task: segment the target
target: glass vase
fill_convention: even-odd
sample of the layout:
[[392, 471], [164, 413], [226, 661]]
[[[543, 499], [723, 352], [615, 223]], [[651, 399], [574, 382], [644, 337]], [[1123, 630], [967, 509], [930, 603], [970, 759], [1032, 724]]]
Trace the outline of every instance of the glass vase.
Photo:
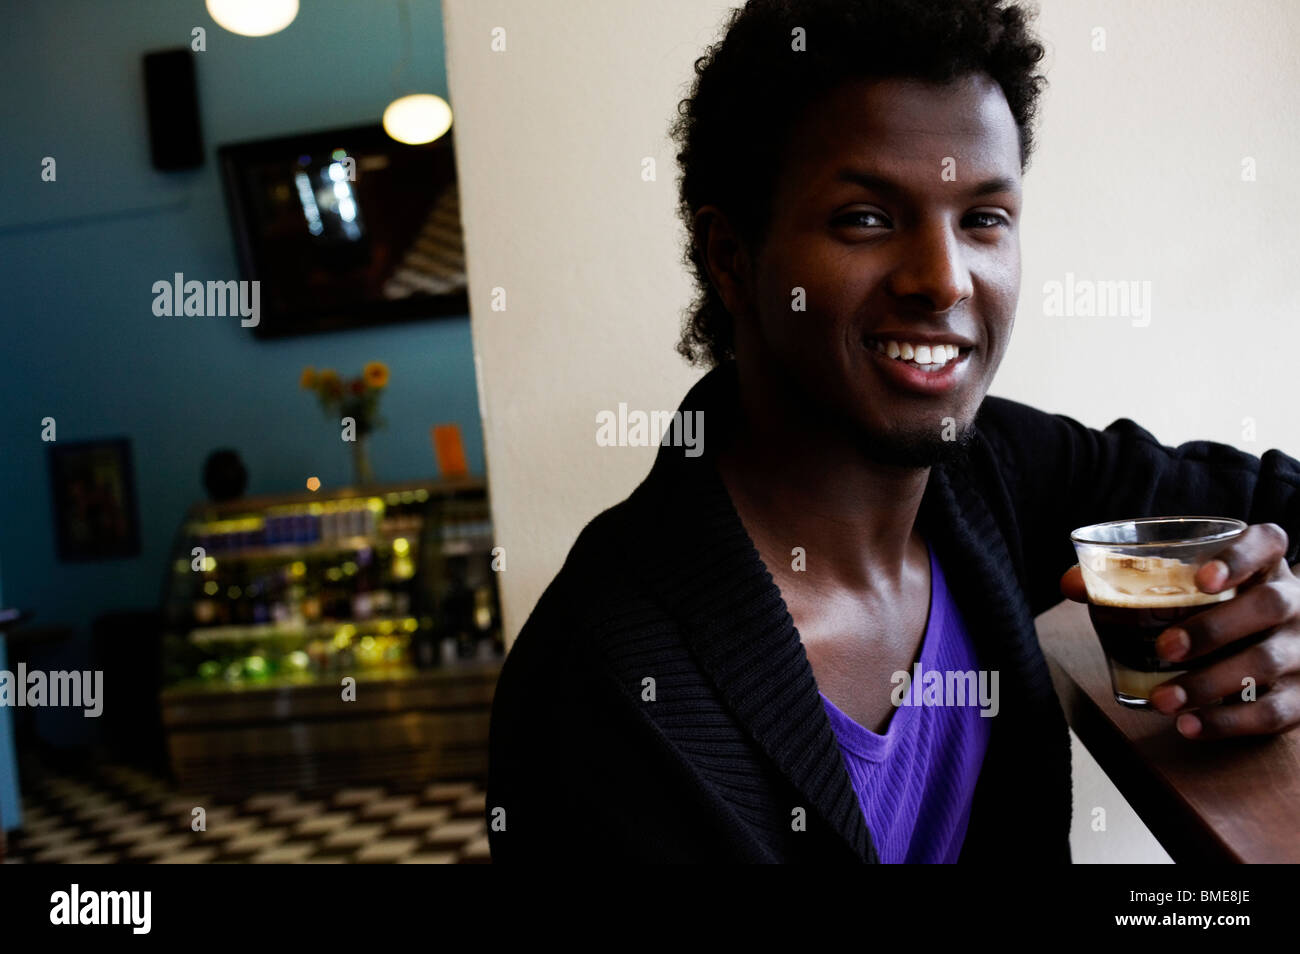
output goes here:
[[370, 460], [368, 435], [357, 435], [352, 444], [352, 453], [355, 482], [357, 486], [366, 486], [374, 483], [375, 479]]

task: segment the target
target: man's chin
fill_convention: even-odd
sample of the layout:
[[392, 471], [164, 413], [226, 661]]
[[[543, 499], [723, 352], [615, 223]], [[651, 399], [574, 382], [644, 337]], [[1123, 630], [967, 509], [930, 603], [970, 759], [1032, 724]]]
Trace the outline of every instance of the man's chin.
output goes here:
[[865, 456], [876, 463], [893, 466], [918, 469], [937, 466], [963, 457], [973, 440], [975, 431], [973, 422], [960, 426], [953, 425], [940, 432], [930, 430], [908, 433], [864, 434], [860, 440], [860, 445]]

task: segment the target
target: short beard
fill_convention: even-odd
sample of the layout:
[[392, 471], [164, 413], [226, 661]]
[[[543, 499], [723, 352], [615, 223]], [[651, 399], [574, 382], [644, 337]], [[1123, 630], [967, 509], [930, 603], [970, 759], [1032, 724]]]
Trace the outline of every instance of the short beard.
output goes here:
[[961, 460], [965, 458], [975, 436], [975, 427], [972, 422], [957, 429], [951, 439], [945, 439], [942, 433], [928, 432], [907, 434], [893, 434], [882, 436], [864, 435], [858, 444], [867, 458], [879, 464], [911, 469], [929, 468]]

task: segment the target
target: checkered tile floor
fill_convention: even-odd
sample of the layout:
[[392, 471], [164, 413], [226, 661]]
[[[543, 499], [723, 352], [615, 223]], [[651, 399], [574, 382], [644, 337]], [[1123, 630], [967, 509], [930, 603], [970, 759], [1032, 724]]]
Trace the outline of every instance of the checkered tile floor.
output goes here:
[[[30, 782], [24, 777], [22, 830], [10, 833], [6, 863], [490, 863], [484, 816], [484, 791], [474, 783], [438, 783], [419, 786], [381, 786], [314, 792], [279, 792], [254, 795], [237, 803], [175, 790], [168, 782], [134, 768], [104, 765], [83, 778], [47, 772]], [[192, 810], [199, 805], [206, 810], [206, 831], [191, 831]]]

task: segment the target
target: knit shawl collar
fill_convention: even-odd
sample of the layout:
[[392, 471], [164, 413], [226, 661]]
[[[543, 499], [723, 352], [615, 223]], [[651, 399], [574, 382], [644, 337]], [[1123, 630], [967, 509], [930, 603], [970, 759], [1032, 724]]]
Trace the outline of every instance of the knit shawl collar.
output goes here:
[[[692, 387], [678, 409], [683, 414], [704, 411], [704, 454], [690, 458], [673, 442], [679, 435], [677, 419], [658, 452], [653, 469], [631, 500], [654, 521], [629, 543], [644, 583], [683, 630], [688, 647], [733, 714], [776, 766], [806, 799], [810, 831], [816, 818], [832, 829], [859, 861], [879, 861], [826, 713], [805, 651], [782, 596], [740, 520], [710, 452], [734, 422], [738, 407], [734, 363], [711, 370]], [[1000, 700], [961, 860], [1002, 858], [1014, 830], [1035, 838], [1036, 815], [1051, 821], [1049, 806], [1063, 779], [1068, 799], [1069, 749], [1041, 744], [1043, 712], [1053, 716], [1051, 727], [1064, 734], [1065, 724], [1036, 640], [1027, 604], [1017, 585], [1001, 531], [962, 462], [932, 468], [918, 517], [919, 526], [946, 571], [951, 592], [971, 632], [981, 668], [1000, 671]], [[998, 780], [1017, 774], [1018, 797], [1011, 797]], [[1008, 764], [1034, 750], [1031, 765]]]

